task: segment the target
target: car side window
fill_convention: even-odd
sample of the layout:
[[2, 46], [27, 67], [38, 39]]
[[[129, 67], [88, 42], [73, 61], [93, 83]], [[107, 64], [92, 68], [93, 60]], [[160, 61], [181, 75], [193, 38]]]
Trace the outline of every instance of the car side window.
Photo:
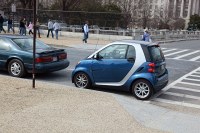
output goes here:
[[99, 52], [99, 57], [100, 55], [102, 59], [125, 59], [126, 53], [128, 46], [129, 45], [125, 45], [115, 44], [116, 45], [112, 45], [105, 48]]
[[126, 57], [128, 59], [133, 58], [131, 59], [135, 59], [136, 55], [135, 48], [133, 46], [129, 46]]
[[10, 49], [10, 48], [9, 41], [8, 43], [5, 39], [1, 38], [0, 39], [0, 50], [1, 50], [9, 51]]

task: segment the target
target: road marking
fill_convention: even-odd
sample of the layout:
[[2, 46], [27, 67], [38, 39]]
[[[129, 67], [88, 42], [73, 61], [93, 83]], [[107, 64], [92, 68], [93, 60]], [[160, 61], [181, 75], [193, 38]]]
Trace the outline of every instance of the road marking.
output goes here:
[[200, 109], [200, 105], [199, 105], [188, 103], [183, 102], [185, 101], [181, 102], [169, 100], [159, 98], [155, 98], [157, 99], [154, 99], [154, 101], [162, 102], [165, 103], [177, 105], [189, 107]]
[[182, 55], [174, 58], [172, 59], [179, 59], [193, 54], [200, 52], [198, 49], [197, 51], [196, 51]]
[[163, 50], [168, 48], [161, 48]]
[[189, 60], [191, 61], [195, 61], [199, 59], [200, 59], [200, 56], [196, 56], [198, 57], [195, 57]]
[[194, 81], [200, 81], [200, 79], [194, 79], [186, 77], [185, 79], [187, 80]]
[[197, 100], [200, 100], [200, 97], [196, 96], [189, 95], [185, 94], [176, 93], [170, 92], [166, 92], [163, 94], [171, 95], [172, 96], [176, 96], [185, 98], [189, 98]]
[[164, 53], [166, 52], [170, 52], [178, 49], [168, 49], [170, 50], [165, 50], [161, 51]]
[[187, 51], [189, 50], [182, 50], [177, 52], [176, 52], [164, 55], [165, 57], [173, 55]]
[[177, 86], [173, 86], [174, 89], [184, 90], [196, 92], [200, 92], [200, 90], [198, 90], [190, 88], [181, 87]]
[[200, 77], [200, 76], [191, 74], [190, 76], [195, 77]]
[[197, 86], [200, 86], [200, 84], [190, 83], [181, 81], [181, 82], [178, 83], [184, 84]]

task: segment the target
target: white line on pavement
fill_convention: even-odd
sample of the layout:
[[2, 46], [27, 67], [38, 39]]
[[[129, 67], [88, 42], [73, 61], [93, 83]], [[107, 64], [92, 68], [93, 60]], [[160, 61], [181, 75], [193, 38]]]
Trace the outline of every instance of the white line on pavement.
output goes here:
[[186, 77], [185, 79], [187, 80], [194, 81], [200, 81], [200, 79], [194, 79]]
[[173, 86], [174, 89], [184, 90], [196, 92], [200, 92], [200, 90], [189, 88], [181, 87], [177, 86]]
[[196, 96], [189, 95], [185, 94], [176, 93], [170, 92], [166, 92], [163, 94], [171, 95], [172, 96], [176, 96], [185, 98], [189, 98], [197, 100], [200, 100], [200, 97]]
[[192, 83], [185, 82], [182, 81], [178, 83], [184, 84], [196, 86], [200, 86], [200, 84]]
[[200, 109], [200, 106], [198, 105], [188, 103], [175, 101], [171, 100], [161, 99], [162, 98], [157, 98], [153, 100], [156, 101], [166, 103], [177, 105], [189, 107]]
[[193, 54], [200, 52], [198, 49], [197, 51], [196, 51], [182, 55], [174, 58], [172, 59], [179, 59]]
[[179, 51], [172, 53], [164, 55], [165, 57], [177, 54], [187, 51], [189, 50], [182, 50], [180, 51]]
[[170, 49], [168, 50], [164, 50], [162, 51], [163, 53], [173, 51], [178, 49]]
[[200, 59], [200, 56], [196, 56], [198, 57], [195, 57], [189, 60], [191, 61], [195, 61], [199, 59]]

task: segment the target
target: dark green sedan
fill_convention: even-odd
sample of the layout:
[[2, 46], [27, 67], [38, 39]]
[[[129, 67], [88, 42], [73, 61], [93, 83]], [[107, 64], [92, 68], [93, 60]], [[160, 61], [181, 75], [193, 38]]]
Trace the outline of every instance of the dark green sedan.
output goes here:
[[[0, 70], [7, 70], [11, 76], [18, 77], [23, 77], [28, 73], [32, 73], [33, 69], [33, 38], [25, 36], [1, 35], [0, 36]], [[64, 49], [60, 49], [54, 48], [38, 40], [36, 40], [36, 44], [35, 65], [35, 73], [44, 73], [56, 71], [67, 68], [69, 66], [69, 62], [67, 58], [67, 53]]]

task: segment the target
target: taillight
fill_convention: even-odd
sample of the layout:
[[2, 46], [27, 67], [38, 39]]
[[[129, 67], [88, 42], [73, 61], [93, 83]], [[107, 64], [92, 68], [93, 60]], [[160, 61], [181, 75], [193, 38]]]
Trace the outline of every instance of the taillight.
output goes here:
[[35, 59], [35, 62], [38, 63], [51, 62], [53, 61], [53, 57], [51, 56], [46, 56], [44, 57], [39, 57]]
[[148, 67], [149, 65], [148, 72], [153, 73], [155, 72], [155, 64], [154, 63], [150, 63], [149, 62]]
[[61, 59], [66, 59], [67, 58], [67, 54], [65, 53], [58, 55], [58, 57], [61, 61]]

